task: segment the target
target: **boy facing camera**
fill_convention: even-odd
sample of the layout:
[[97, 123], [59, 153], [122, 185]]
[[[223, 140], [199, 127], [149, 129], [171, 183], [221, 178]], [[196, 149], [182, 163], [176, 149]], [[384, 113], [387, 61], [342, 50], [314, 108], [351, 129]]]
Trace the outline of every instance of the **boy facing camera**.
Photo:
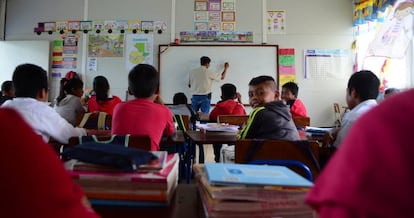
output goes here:
[[156, 94], [159, 84], [159, 78], [158, 73], [153, 66], [146, 64], [138, 64], [129, 72], [128, 79], [128, 90], [130, 94], [135, 96], [135, 99], [126, 102], [122, 102], [115, 106], [112, 121], [112, 134], [118, 134], [123, 135], [127, 134], [146, 135], [150, 136], [151, 140], [151, 150], [159, 150], [159, 144], [163, 134], [170, 136], [175, 133], [175, 128], [172, 114], [168, 107], [164, 106], [158, 94]]
[[249, 97], [249, 102], [253, 109], [249, 116], [246, 126], [242, 130], [240, 134], [240, 139], [255, 139], [253, 138], [263, 139], [299, 140], [299, 135], [290, 113], [289, 108], [284, 102], [279, 99], [279, 93], [274, 79], [269, 76], [259, 76], [252, 79], [249, 83], [249, 89], [248, 93]]

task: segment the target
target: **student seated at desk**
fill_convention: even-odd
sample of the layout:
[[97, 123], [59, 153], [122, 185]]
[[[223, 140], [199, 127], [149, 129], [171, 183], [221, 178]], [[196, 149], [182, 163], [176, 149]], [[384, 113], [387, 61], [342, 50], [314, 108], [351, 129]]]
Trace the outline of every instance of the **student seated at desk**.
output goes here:
[[282, 87], [282, 93], [281, 97], [286, 103], [290, 108], [290, 110], [292, 117], [307, 117], [307, 111], [305, 106], [301, 100], [297, 98], [299, 89], [296, 83], [292, 82], [286, 82]]
[[0, 211], [1, 217], [14, 218], [21, 218], [25, 217], [36, 218], [97, 218], [99, 217], [92, 209], [82, 190], [79, 186], [74, 184], [64, 168], [62, 162], [58, 158], [50, 146], [43, 141], [22, 118], [17, 112], [11, 109], [2, 108], [0, 111], [0, 135], [2, 147], [0, 154], [0, 172], [2, 176], [1, 180], [0, 191], [3, 200], [0, 206]]
[[279, 100], [279, 92], [277, 89], [275, 81], [271, 76], [259, 76], [252, 79], [249, 83], [249, 102], [253, 109], [249, 116], [246, 126], [242, 130], [240, 134], [240, 139], [255, 139], [253, 138], [267, 139], [300, 140], [299, 135], [290, 113], [287, 105], [283, 101]]
[[187, 97], [184, 93], [180, 92], [177, 93], [173, 95], [173, 105], [170, 105], [169, 108], [173, 114], [174, 115], [188, 115], [190, 118], [190, 122], [194, 125], [199, 118], [198, 112], [197, 114], [188, 103], [188, 101]]
[[109, 90], [110, 92], [110, 88], [108, 80], [103, 76], [96, 76], [93, 81], [93, 93], [94, 93], [89, 99], [87, 105], [88, 103], [88, 112], [104, 112], [111, 115], [113, 114], [114, 107], [119, 103], [122, 102], [120, 98], [118, 96], [110, 95]]
[[347, 105], [350, 110], [349, 112], [345, 113], [344, 118], [343, 116], [341, 127], [335, 130], [329, 134], [328, 133], [329, 137], [326, 136], [324, 140], [324, 144], [329, 145], [333, 143], [334, 148], [338, 148], [341, 143], [345, 138], [348, 132], [351, 128], [353, 124], [360, 116], [368, 111], [377, 105], [376, 99], [378, 95], [379, 91], [380, 82], [376, 75], [372, 71], [363, 70], [353, 74], [350, 78], [348, 82], [346, 93], [346, 99]]
[[160, 97], [156, 94], [159, 84], [159, 78], [158, 73], [153, 66], [146, 64], [138, 64], [129, 72], [128, 79], [128, 91], [135, 96], [135, 99], [120, 103], [115, 107], [112, 119], [112, 134], [125, 134], [148, 135], [151, 139], [151, 150], [159, 150], [159, 144], [163, 134], [170, 136], [175, 133], [175, 128], [172, 114], [168, 107], [164, 106]]
[[[269, 76], [259, 76], [252, 79], [249, 83], [249, 102], [253, 109], [253, 111], [249, 114], [249, 118], [245, 127], [241, 131], [238, 137], [241, 139], [277, 139], [294, 141], [295, 140], [300, 140], [300, 137], [292, 118], [287, 105], [281, 100], [279, 100], [279, 93], [274, 79]], [[234, 146], [228, 146], [230, 147], [223, 148], [222, 151], [224, 162], [229, 162], [225, 160], [231, 160], [234, 155]]]
[[[209, 115], [210, 121], [217, 121], [217, 117], [220, 115], [246, 115], [245, 107], [241, 103], [241, 97], [240, 93], [237, 93], [236, 86], [230, 83], [226, 83], [221, 86], [221, 101], [219, 101]], [[223, 144], [213, 144], [213, 148], [216, 162], [220, 162], [220, 151]]]
[[[57, 113], [58, 113], [65, 119], [74, 126], [78, 125], [77, 124], [77, 117], [83, 115], [86, 110], [83, 106], [81, 102], [81, 97], [83, 94], [83, 84], [82, 80], [80, 80], [78, 76], [74, 76], [76, 73], [72, 71], [68, 72], [66, 77], [61, 79], [60, 84], [60, 91], [58, 97], [56, 98], [56, 102], [54, 107]], [[73, 75], [73, 79], [69, 76]]]
[[395, 113], [395, 110], [414, 111], [414, 102], [407, 99], [414, 99], [414, 90], [412, 89], [388, 99], [360, 117], [354, 124], [341, 146], [327, 164], [306, 197], [305, 201], [318, 212], [320, 218], [338, 217], [343, 218], [366, 218], [413, 217], [412, 205], [414, 204], [414, 175], [412, 167], [414, 152], [411, 140], [412, 128], [414, 117], [414, 113]]
[[78, 128], [74, 127], [57, 113], [53, 108], [49, 106], [47, 102], [48, 98], [48, 87], [47, 74], [45, 70], [38, 66], [33, 64], [23, 64], [16, 67], [13, 74], [13, 82], [15, 90], [16, 98], [5, 102], [1, 107], [12, 108], [19, 112], [24, 119], [38, 134], [42, 136], [45, 142], [48, 142], [51, 137], [61, 143], [67, 144], [70, 137], [86, 135], [86, 130], [82, 128]]

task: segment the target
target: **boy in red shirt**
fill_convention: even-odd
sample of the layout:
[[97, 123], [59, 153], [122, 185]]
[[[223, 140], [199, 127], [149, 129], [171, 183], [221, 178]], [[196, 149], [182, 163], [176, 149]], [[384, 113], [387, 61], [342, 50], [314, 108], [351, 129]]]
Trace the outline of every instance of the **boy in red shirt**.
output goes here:
[[290, 108], [290, 110], [292, 117], [307, 117], [307, 113], [306, 108], [301, 100], [297, 98], [298, 93], [298, 89], [299, 89], [296, 83], [292, 82], [287, 82], [289, 83], [285, 83], [282, 87], [282, 93], [281, 97], [286, 103]]
[[[218, 102], [214, 108], [211, 112], [209, 116], [210, 121], [216, 121], [218, 116], [221, 115], [246, 115], [246, 112], [244, 107], [241, 103], [241, 97], [239, 93], [237, 93], [235, 85], [228, 83], [221, 85], [221, 91], [222, 93], [221, 98], [222, 100]], [[216, 162], [220, 162], [220, 152], [222, 145], [223, 144], [213, 144], [215, 159]]]
[[119, 103], [114, 109], [112, 120], [112, 134], [125, 135], [125, 134], [146, 135], [150, 136], [151, 140], [151, 150], [159, 150], [159, 144], [163, 134], [170, 136], [175, 133], [175, 128], [172, 114], [168, 107], [164, 106], [161, 99], [158, 94], [156, 94], [159, 84], [159, 78], [158, 73], [153, 66], [146, 64], [139, 64], [130, 71], [128, 77], [128, 90], [130, 94], [135, 96], [136, 99]]

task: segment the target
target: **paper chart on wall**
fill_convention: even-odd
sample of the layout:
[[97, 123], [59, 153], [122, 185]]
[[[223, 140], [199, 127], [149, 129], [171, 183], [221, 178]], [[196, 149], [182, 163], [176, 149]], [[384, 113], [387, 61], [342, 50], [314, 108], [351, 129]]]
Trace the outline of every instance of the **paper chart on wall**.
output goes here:
[[128, 70], [132, 69], [135, 65], [143, 63], [153, 65], [153, 45], [154, 43], [152, 34], [128, 34], [126, 38], [126, 59], [125, 57], [127, 70]]
[[304, 54], [304, 73], [305, 79], [317, 79], [321, 80], [328, 79], [343, 79], [352, 72], [352, 65], [349, 50], [343, 49], [305, 49]]

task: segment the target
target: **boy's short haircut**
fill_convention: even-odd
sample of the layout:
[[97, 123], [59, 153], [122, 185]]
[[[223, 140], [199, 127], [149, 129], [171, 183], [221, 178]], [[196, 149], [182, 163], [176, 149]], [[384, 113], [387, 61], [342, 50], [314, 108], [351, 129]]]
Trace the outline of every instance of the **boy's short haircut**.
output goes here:
[[44, 88], [47, 93], [48, 87], [47, 75], [46, 71], [39, 66], [32, 64], [25, 63], [27, 64], [22, 64], [17, 66], [14, 71], [12, 79], [15, 91], [15, 97], [25, 97], [36, 98], [40, 91]]
[[251, 80], [248, 85], [250, 86], [254, 86], [258, 85], [262, 83], [268, 83], [268, 84], [272, 90], [277, 90], [275, 80], [270, 76], [263, 75], [261, 76], [255, 77], [252, 79]]
[[184, 104], [189, 104], [187, 103], [188, 101], [188, 100], [186, 96], [183, 92], [178, 92], [180, 93], [176, 93], [173, 97], [173, 104], [175, 105]]
[[128, 78], [129, 89], [136, 98], [145, 98], [149, 97], [154, 94], [157, 90], [159, 85], [159, 76], [157, 71], [153, 66], [146, 64], [139, 64], [134, 67], [129, 73]]
[[202, 56], [200, 59], [200, 64], [203, 65], [208, 64], [212, 61], [211, 60], [210, 58], [206, 56]]
[[288, 82], [286, 83], [281, 87], [289, 90], [290, 90], [292, 94], [296, 97], [298, 96], [298, 91], [299, 89], [296, 83], [292, 82]]
[[8, 81], [4, 81], [1, 86], [1, 91], [4, 92], [9, 92], [13, 87], [13, 82], [9, 80]]
[[221, 93], [223, 100], [232, 99], [234, 99], [236, 96], [236, 86], [230, 83], [226, 83], [221, 86]]
[[367, 70], [363, 70], [353, 74], [350, 78], [348, 82], [347, 89], [349, 94], [351, 94], [353, 88], [359, 96], [362, 102], [363, 101], [370, 99], [376, 99], [379, 93], [379, 90], [380, 82], [378, 78], [372, 71]]

